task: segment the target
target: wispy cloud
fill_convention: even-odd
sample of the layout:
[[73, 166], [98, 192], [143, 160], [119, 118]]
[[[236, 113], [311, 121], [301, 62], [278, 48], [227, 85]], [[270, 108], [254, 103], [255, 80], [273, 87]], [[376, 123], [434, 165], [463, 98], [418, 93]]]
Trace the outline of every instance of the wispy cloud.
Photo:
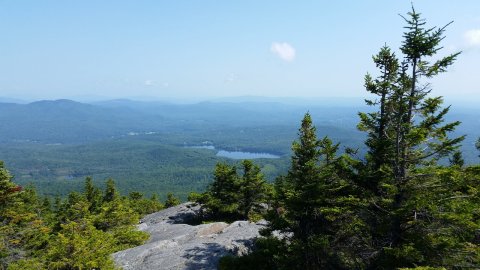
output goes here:
[[234, 82], [238, 79], [237, 78], [236, 74], [232, 73], [231, 73], [225, 78], [224, 82], [225, 84], [229, 84]]
[[294, 60], [296, 56], [296, 50], [289, 44], [285, 42], [282, 43], [278, 42], [273, 42], [271, 46], [271, 52], [275, 54], [285, 61], [286, 61], [290, 62]]
[[155, 84], [156, 83], [152, 80], [145, 80], [144, 83], [145, 86], [154, 86]]
[[480, 47], [480, 29], [472, 29], [465, 32], [464, 37], [468, 46], [475, 47]]

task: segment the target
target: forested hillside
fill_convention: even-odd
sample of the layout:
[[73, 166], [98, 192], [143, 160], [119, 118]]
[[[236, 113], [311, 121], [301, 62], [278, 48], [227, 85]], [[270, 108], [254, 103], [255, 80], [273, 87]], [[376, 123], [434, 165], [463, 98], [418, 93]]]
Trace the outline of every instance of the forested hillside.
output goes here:
[[[163, 209], [163, 204], [158, 201], [158, 197], [144, 198], [141, 193], [132, 191], [128, 196], [120, 196], [112, 179], [108, 180], [104, 192], [94, 185], [91, 178], [86, 178], [82, 192], [71, 192], [65, 200], [58, 197], [39, 197], [36, 193], [34, 188], [23, 188], [11, 182], [11, 176], [0, 162], [0, 269], [112, 269], [116, 268], [110, 255], [111, 253], [141, 244], [148, 240], [148, 235], [135, 229], [136, 224], [141, 216]], [[170, 206], [176, 201], [173, 197], [165, 203]]]
[[[0, 157], [21, 185], [34, 184], [40, 194], [65, 195], [74, 190], [80, 190], [84, 177], [91, 176], [100, 184], [108, 177], [116, 179], [120, 190], [125, 193], [134, 188], [147, 194], [157, 192], [163, 197], [171, 190], [185, 200], [190, 191], [203, 191], [213, 176], [211, 170], [215, 163], [226, 161], [233, 163], [238, 161], [216, 156], [218, 150], [241, 151], [259, 153], [264, 152], [279, 155], [281, 159], [265, 159], [257, 161], [269, 182], [287, 171], [288, 158], [291, 153], [289, 144], [295, 138], [298, 119], [308, 110], [316, 121], [318, 137], [328, 136], [345, 147], [351, 147], [359, 150], [359, 155], [367, 152], [362, 142], [366, 136], [355, 128], [357, 121], [357, 112], [371, 110], [345, 99], [345, 105], [341, 104], [342, 98], [331, 104], [327, 101], [315, 101], [302, 105], [286, 99], [280, 100], [256, 99], [247, 102], [240, 98], [234, 103], [231, 98], [228, 102], [209, 102], [197, 104], [173, 104], [157, 102], [137, 102], [126, 100], [118, 100], [88, 104], [65, 100], [36, 102], [29, 104], [0, 104]], [[477, 128], [480, 113], [477, 109], [457, 108], [462, 104], [453, 104], [452, 113], [447, 115], [448, 119], [464, 121], [455, 131], [457, 135], [467, 135], [462, 148], [465, 161], [469, 164], [475, 163], [478, 157], [474, 149], [475, 138], [480, 136]], [[206, 142], [215, 146], [217, 150], [185, 148], [185, 146], [200, 146]]]
[[[80, 190], [85, 176], [92, 176], [99, 185], [109, 176], [117, 180], [119, 190], [126, 193], [133, 188], [147, 194], [158, 193], [163, 199], [170, 190], [185, 200], [190, 191], [203, 191], [213, 175], [211, 168], [218, 162], [227, 161], [233, 163], [237, 161], [215, 155], [220, 150], [277, 154], [280, 159], [261, 159], [259, 163], [268, 180], [273, 181], [275, 177], [286, 171], [290, 149], [289, 144], [295, 137], [297, 121], [307, 109], [303, 106], [269, 102], [251, 103], [226, 103], [212, 102], [184, 105], [155, 102], [139, 102], [120, 100], [88, 104], [65, 100], [35, 102], [28, 104], [0, 104], [1, 115], [0, 135], [0, 156], [21, 186], [33, 183], [41, 194], [64, 196], [73, 190]], [[319, 127], [319, 134], [328, 135], [351, 146], [360, 145], [362, 134], [355, 130], [356, 107], [348, 108], [338, 105], [338, 107], [313, 107], [312, 112], [322, 120], [323, 125]], [[193, 146], [202, 146], [206, 141], [217, 149], [187, 148]]]

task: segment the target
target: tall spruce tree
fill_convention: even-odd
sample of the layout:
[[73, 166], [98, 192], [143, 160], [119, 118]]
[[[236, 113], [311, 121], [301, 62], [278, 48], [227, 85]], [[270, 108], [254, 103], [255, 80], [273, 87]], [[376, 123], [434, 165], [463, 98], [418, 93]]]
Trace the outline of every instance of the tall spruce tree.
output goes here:
[[287, 265], [281, 265], [286, 269], [348, 269], [362, 265], [361, 257], [357, 251], [363, 245], [358, 242], [362, 234], [363, 223], [353, 211], [360, 202], [349, 178], [353, 171], [348, 157], [336, 155], [340, 144], [334, 144], [329, 138], [317, 139], [311, 116], [307, 113], [303, 118], [299, 132], [299, 140], [294, 142], [292, 147], [293, 153], [290, 170], [286, 176], [278, 179], [276, 183], [278, 206], [275, 212], [268, 218], [270, 222], [270, 230], [280, 230], [290, 237], [284, 245], [289, 247], [285, 251], [283, 263], [287, 262]]
[[[375, 81], [367, 74], [365, 82], [366, 90], [380, 98], [374, 101], [367, 101], [368, 105], [378, 106], [379, 111], [368, 114], [360, 114], [361, 121], [359, 125], [360, 129], [369, 132], [366, 144], [369, 149], [364, 174], [364, 182], [358, 182], [368, 190], [370, 204], [368, 221], [373, 242], [371, 264], [372, 268], [388, 265], [392, 267], [411, 267], [415, 265], [428, 264], [435, 260], [441, 262], [448, 252], [454, 252], [453, 244], [449, 248], [437, 249], [432, 254], [431, 250], [438, 240], [432, 235], [449, 229], [446, 220], [430, 205], [435, 200], [435, 187], [441, 184], [438, 178], [434, 177], [438, 159], [451, 155], [458, 147], [464, 137], [451, 138], [447, 135], [458, 126], [460, 122], [444, 123], [444, 118], [450, 107], [442, 108], [442, 97], [429, 97], [431, 90], [427, 80], [446, 71], [460, 53], [452, 54], [436, 60], [433, 59], [441, 48], [440, 44], [447, 25], [443, 27], [426, 28], [426, 22], [413, 8], [404, 19], [406, 23], [403, 43], [400, 49], [403, 58], [400, 64], [396, 57], [387, 46], [383, 47], [378, 55], [373, 58], [376, 65], [379, 69], [380, 76]], [[430, 188], [429, 192], [425, 192], [426, 187]], [[438, 226], [441, 221], [444, 226]]]
[[244, 219], [249, 219], [249, 216], [254, 212], [259, 210], [260, 203], [265, 202], [267, 198], [268, 193], [267, 189], [267, 185], [263, 175], [261, 172], [260, 167], [249, 160], [243, 160], [242, 163], [243, 174], [241, 178], [240, 189], [241, 195], [240, 202], [240, 213]]
[[240, 198], [240, 181], [237, 174], [237, 170], [235, 166], [231, 166], [225, 163], [217, 163], [214, 172], [214, 179], [208, 190], [204, 195], [202, 202], [205, 203], [205, 207], [210, 211], [214, 219], [236, 219], [238, 216], [238, 211], [240, 204], [239, 200]]
[[110, 202], [115, 200], [118, 199], [119, 195], [117, 189], [116, 189], [114, 180], [110, 178], [111, 179], [108, 179], [106, 183], [106, 187], [103, 199], [104, 202]]
[[400, 155], [396, 166], [395, 177], [400, 181], [405, 181], [412, 166], [427, 164], [431, 161], [447, 155], [457, 148], [463, 137], [451, 139], [446, 134], [452, 131], [461, 123], [459, 121], [444, 124], [444, 117], [448, 112], [450, 107], [441, 108], [443, 101], [441, 97], [426, 97], [432, 91], [425, 79], [430, 79], [439, 74], [447, 71], [448, 67], [453, 64], [460, 52], [449, 55], [436, 60], [431, 63], [432, 59], [442, 48], [440, 44], [444, 37], [445, 29], [450, 23], [442, 27], [425, 28], [426, 23], [412, 6], [412, 11], [408, 13], [408, 18], [403, 17], [406, 23], [403, 43], [400, 49], [404, 56], [399, 83], [399, 88], [406, 111], [401, 109], [396, 112], [401, 120], [397, 125], [401, 125], [398, 136], [397, 147]]

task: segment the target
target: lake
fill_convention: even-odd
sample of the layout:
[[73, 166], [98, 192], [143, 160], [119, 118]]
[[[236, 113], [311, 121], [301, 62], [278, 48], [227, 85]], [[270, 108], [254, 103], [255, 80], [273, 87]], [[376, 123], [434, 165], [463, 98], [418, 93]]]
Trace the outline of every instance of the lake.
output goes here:
[[216, 156], [225, 157], [232, 159], [257, 159], [262, 158], [271, 159], [280, 158], [280, 156], [267, 153], [257, 153], [249, 152], [235, 151], [231, 151], [219, 150], [216, 155]]
[[[269, 159], [273, 159], [280, 158], [280, 156], [272, 154], [266, 153], [249, 152], [237, 151], [229, 151], [218, 149], [218, 151], [215, 156], [230, 158], [231, 159], [258, 159], [262, 158]], [[199, 148], [213, 150], [217, 150], [214, 145], [196, 145], [192, 146], [186, 146], [184, 147], [191, 148]]]

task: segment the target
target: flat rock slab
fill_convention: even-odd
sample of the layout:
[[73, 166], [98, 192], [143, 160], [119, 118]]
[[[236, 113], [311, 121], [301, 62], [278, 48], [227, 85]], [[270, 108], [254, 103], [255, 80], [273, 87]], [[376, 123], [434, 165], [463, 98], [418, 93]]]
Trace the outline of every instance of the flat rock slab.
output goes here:
[[197, 225], [187, 225], [199, 214], [199, 207], [191, 203], [186, 203], [145, 216], [137, 228], [150, 234], [150, 239], [146, 244], [112, 254], [116, 264], [126, 270], [175, 269], [187, 269], [191, 270], [204, 269], [217, 269], [217, 265], [220, 258], [228, 254], [241, 255], [248, 252], [255, 238], [259, 236], [259, 230], [264, 227], [264, 222], [254, 223], [246, 221], [237, 221], [230, 224], [219, 222]]

